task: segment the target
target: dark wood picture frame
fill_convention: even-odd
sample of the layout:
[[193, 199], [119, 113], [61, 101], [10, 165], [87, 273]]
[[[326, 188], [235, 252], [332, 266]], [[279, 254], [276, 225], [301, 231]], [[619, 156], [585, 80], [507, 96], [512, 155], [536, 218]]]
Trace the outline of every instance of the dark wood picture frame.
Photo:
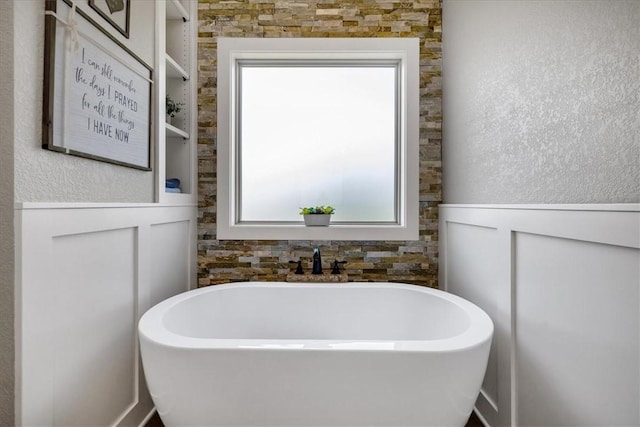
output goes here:
[[[144, 159], [137, 163], [121, 160], [99, 155], [86, 151], [66, 147], [66, 141], [61, 141], [55, 130], [56, 120], [60, 120], [61, 114], [59, 104], [65, 102], [64, 95], [57, 87], [65, 77], [60, 71], [56, 72], [57, 56], [65, 54], [59, 52], [60, 35], [57, 27], [64, 25], [58, 22], [56, 14], [60, 13], [59, 4], [71, 8], [73, 4], [71, 0], [45, 0], [45, 11], [53, 13], [45, 15], [44, 81], [43, 86], [42, 143], [42, 148], [52, 151], [133, 168], [145, 171], [151, 171], [153, 146], [152, 142], [153, 128], [153, 82], [154, 76], [153, 69], [134, 53], [80, 9], [75, 9], [80, 21], [87, 21], [82, 25], [94, 32], [94, 36], [99, 36], [112, 45], [123, 58], [127, 58], [148, 76], [145, 83], [145, 90], [148, 90], [148, 97], [141, 108], [148, 108], [148, 113], [145, 118], [148, 122], [148, 126], [140, 128], [142, 133], [146, 132]], [[114, 56], [115, 60], [120, 60]]]
[[[89, 0], [89, 6], [97, 12], [103, 18], [116, 29], [127, 38], [129, 38], [130, 16], [130, 8], [131, 0]], [[120, 12], [124, 12], [124, 16], [117, 21], [113, 17], [112, 15]], [[122, 3], [122, 9], [119, 8], [121, 1]], [[124, 20], [123, 25], [120, 24], [123, 18]], [[102, 4], [105, 3], [106, 11]]]

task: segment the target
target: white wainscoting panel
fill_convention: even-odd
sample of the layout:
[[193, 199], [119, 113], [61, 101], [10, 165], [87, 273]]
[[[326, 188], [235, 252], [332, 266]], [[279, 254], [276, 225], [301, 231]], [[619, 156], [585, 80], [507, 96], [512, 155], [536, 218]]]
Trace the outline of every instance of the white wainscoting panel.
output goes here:
[[475, 410], [488, 426], [628, 426], [640, 424], [640, 204], [618, 205], [440, 205], [440, 287], [448, 291], [461, 295], [483, 308], [493, 319], [496, 330], [486, 377]]
[[53, 342], [53, 421], [55, 426], [78, 425], [112, 425], [117, 423], [136, 402], [137, 390], [137, 361], [135, 325], [138, 317], [137, 308], [137, 281], [135, 269], [136, 241], [135, 229], [128, 228], [54, 237], [52, 243], [54, 269], [51, 284], [55, 290], [51, 302], [52, 327], [56, 332], [56, 338]]
[[523, 233], [515, 233], [515, 302], [516, 373], [518, 381], [518, 425], [561, 426], [629, 426], [640, 425], [639, 331], [639, 294], [638, 271], [640, 264], [639, 250], [633, 248]]
[[[501, 291], [499, 287], [500, 283], [496, 278], [498, 260], [495, 256], [499, 242], [499, 236], [496, 228], [454, 223], [449, 223], [447, 232], [448, 246], [458, 248], [457, 257], [448, 260], [446, 276], [448, 285], [447, 290], [455, 294], [463, 296], [480, 307], [493, 319], [500, 317], [499, 304]], [[484, 410], [484, 414], [498, 412], [498, 406], [502, 407], [501, 400], [510, 396], [499, 396], [499, 388], [497, 348], [499, 342], [508, 341], [509, 330], [505, 329], [502, 324], [496, 324], [487, 370], [478, 403]], [[470, 276], [475, 278], [473, 283], [465, 279]], [[508, 382], [508, 378], [501, 379]]]
[[153, 408], [144, 380], [138, 350], [137, 323], [142, 313], [158, 301], [195, 285], [195, 206], [83, 204], [46, 204], [26, 203], [16, 206], [16, 259], [17, 263], [16, 304], [16, 420], [19, 425], [58, 426], [96, 426], [139, 425]]
[[150, 299], [152, 305], [178, 293], [188, 290], [188, 284], [181, 279], [188, 274], [190, 258], [184, 256], [189, 252], [189, 246], [192, 242], [190, 232], [190, 225], [189, 221], [176, 222], [154, 225], [150, 228], [151, 252], [151, 281], [154, 285], [151, 289]]

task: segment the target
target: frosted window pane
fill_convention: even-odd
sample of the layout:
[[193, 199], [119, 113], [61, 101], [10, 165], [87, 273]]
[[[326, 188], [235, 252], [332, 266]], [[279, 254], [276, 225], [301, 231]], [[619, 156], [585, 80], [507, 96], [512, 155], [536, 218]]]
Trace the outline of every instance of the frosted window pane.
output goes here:
[[337, 209], [331, 221], [366, 222], [396, 222], [396, 66], [282, 67], [242, 66], [240, 70], [239, 143], [240, 221], [302, 221], [298, 211], [301, 206], [332, 205]]

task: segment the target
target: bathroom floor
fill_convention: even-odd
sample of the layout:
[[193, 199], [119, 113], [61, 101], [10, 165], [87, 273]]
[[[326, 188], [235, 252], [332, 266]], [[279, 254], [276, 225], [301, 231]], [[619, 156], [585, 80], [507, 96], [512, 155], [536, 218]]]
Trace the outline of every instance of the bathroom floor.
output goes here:
[[484, 425], [476, 415], [473, 411], [465, 427], [484, 427]]
[[[485, 427], [473, 411], [465, 427]], [[153, 417], [148, 421], [145, 427], [164, 427], [164, 425], [156, 412]]]

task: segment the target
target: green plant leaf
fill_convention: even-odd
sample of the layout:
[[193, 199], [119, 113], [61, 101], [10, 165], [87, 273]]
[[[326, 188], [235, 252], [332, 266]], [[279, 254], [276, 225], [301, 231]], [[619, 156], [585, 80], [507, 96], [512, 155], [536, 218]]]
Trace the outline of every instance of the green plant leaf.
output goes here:
[[319, 214], [327, 214], [331, 215], [335, 212], [335, 208], [329, 205], [328, 206], [320, 205], [319, 206], [311, 207], [304, 207], [300, 208], [300, 212], [299, 213], [300, 215]]

